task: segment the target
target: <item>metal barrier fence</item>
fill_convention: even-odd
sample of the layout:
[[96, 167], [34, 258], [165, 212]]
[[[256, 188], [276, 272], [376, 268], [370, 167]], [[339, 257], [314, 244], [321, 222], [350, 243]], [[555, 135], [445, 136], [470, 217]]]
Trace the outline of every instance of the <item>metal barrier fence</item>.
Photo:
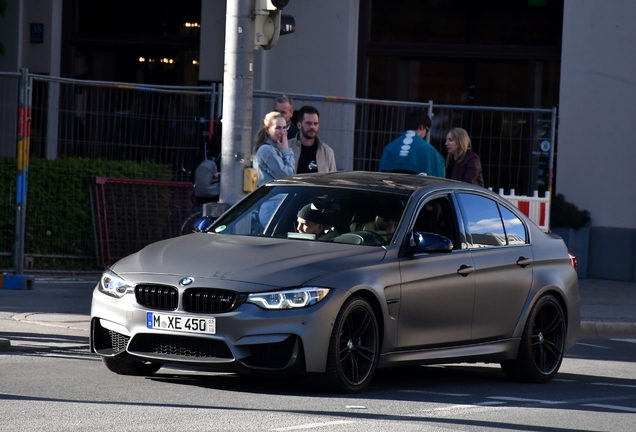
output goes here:
[[[149, 86], [65, 79], [29, 74], [27, 86], [30, 118], [30, 158], [26, 226], [24, 233], [24, 270], [93, 270], [105, 261], [99, 250], [98, 218], [89, 180], [96, 176], [165, 181], [164, 190], [172, 188], [167, 183], [184, 184], [191, 181], [197, 164], [203, 157], [204, 145], [213, 131], [220, 108], [220, 87], [183, 87]], [[5, 126], [0, 116], [0, 135], [5, 141], [0, 148], [7, 157], [0, 159], [0, 173], [2, 177], [0, 213], [2, 232], [0, 239], [0, 270], [12, 270], [16, 231], [16, 148], [17, 88], [4, 90], [3, 85], [8, 78], [0, 75], [0, 92], [13, 94], [13, 99], [4, 97], [0, 113], [9, 112], [11, 128]], [[135, 195], [128, 190], [122, 198], [140, 214], [152, 215], [158, 207], [169, 207], [163, 192], [149, 195], [147, 186], [139, 186]], [[166, 238], [174, 234], [167, 230], [151, 240]], [[21, 74], [12, 74], [10, 78], [17, 83]], [[137, 227], [133, 224], [128, 229], [133, 230]], [[185, 212], [192, 212], [191, 206]]]
[[[446, 133], [453, 127], [465, 128], [471, 138], [473, 150], [480, 156], [486, 188], [514, 190], [523, 195], [533, 195], [535, 190], [542, 194], [551, 190], [556, 113], [556, 109], [536, 109], [443, 105], [436, 105], [431, 101], [427, 103], [413, 103], [299, 94], [286, 94], [294, 99], [294, 107], [297, 111], [303, 104], [315, 105], [320, 112], [320, 138], [334, 148], [339, 169], [376, 171], [385, 146], [404, 132], [405, 113], [415, 108], [427, 109], [433, 121], [428, 140], [442, 155], [446, 156], [445, 143]], [[265, 114], [272, 109], [274, 99], [279, 93], [254, 91], [253, 129], [258, 128]]]
[[97, 177], [92, 180], [91, 198], [96, 229], [98, 266], [102, 269], [107, 269], [119, 259], [138, 251], [148, 244], [164, 239], [178, 236], [192, 231], [191, 217], [201, 215], [192, 195], [192, 183], [186, 182], [158, 181]]
[[[105, 240], [100, 237], [95, 199], [97, 195], [89, 180], [95, 176], [180, 183], [192, 181], [192, 173], [203, 156], [204, 144], [213, 132], [221, 111], [221, 87], [165, 87], [63, 79], [29, 74], [27, 89], [30, 108], [30, 155], [28, 200], [24, 238], [25, 269], [52, 270], [92, 270], [110, 262], [101, 251]], [[527, 195], [549, 191], [554, 147], [555, 110], [546, 110], [436, 105], [432, 103], [414, 103], [295, 94], [287, 94], [295, 99], [294, 108], [307, 104], [316, 106], [321, 112], [320, 137], [334, 148], [339, 168], [376, 171], [384, 146], [403, 132], [404, 117], [409, 109], [426, 108], [434, 119], [429, 141], [444, 155], [445, 132], [452, 127], [463, 126], [472, 138], [474, 150], [481, 156], [486, 186]], [[16, 187], [17, 91], [20, 74], [0, 74], [0, 175], [3, 179], [0, 185], [0, 270], [11, 270], [16, 236]], [[166, 205], [164, 193], [154, 194], [162, 200], [148, 201], [148, 187], [128, 186], [117, 207], [135, 206], [137, 214], [149, 214], [155, 209]], [[253, 131], [259, 127], [263, 117], [273, 106], [275, 92], [254, 92], [253, 115]]]
[[31, 101], [31, 157], [38, 158], [78, 157], [93, 159], [144, 161], [150, 160], [171, 166], [173, 180], [189, 180], [198, 160], [202, 155], [203, 144], [212, 130], [210, 121], [217, 105], [216, 98], [220, 96], [216, 88], [194, 87], [147, 86], [107, 82], [76, 80], [30, 75]]

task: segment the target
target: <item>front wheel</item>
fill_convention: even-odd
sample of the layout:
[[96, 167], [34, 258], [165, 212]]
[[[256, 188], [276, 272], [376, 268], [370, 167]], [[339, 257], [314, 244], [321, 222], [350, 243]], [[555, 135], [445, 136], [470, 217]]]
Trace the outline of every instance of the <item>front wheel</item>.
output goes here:
[[545, 383], [553, 379], [560, 367], [564, 354], [566, 331], [565, 317], [561, 306], [555, 297], [551, 295], [546, 295], [538, 300], [530, 315], [523, 332], [517, 359], [500, 363], [503, 371], [508, 378], [519, 381]]
[[360, 297], [354, 296], [345, 302], [336, 319], [329, 346], [327, 362], [326, 383], [329, 389], [345, 393], [352, 393], [361, 391], [368, 385], [373, 376], [379, 357], [379, 335], [378, 326], [374, 311], [368, 302]]
[[127, 356], [116, 358], [102, 357], [103, 362], [109, 370], [115, 373], [123, 375], [144, 376], [149, 376], [154, 374], [162, 367], [162, 363], [155, 363], [145, 362], [138, 360], [133, 360]]

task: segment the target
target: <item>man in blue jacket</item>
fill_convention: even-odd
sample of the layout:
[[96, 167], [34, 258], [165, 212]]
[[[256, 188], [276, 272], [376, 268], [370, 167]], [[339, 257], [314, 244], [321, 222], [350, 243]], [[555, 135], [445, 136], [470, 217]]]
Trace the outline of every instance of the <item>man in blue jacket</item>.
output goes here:
[[383, 152], [378, 171], [417, 174], [423, 173], [431, 176], [444, 177], [445, 171], [444, 160], [438, 151], [429, 143], [425, 139], [431, 127], [431, 120], [424, 110], [418, 109], [407, 113], [405, 124], [407, 131], [397, 139], [386, 146]]

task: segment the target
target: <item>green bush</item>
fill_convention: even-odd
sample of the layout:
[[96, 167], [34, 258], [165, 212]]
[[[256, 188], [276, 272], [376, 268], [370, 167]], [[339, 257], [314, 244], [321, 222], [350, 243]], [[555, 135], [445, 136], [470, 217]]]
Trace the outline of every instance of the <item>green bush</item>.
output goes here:
[[[86, 270], [95, 269], [96, 259], [96, 244], [93, 223], [93, 210], [89, 180], [96, 176], [153, 180], [171, 180], [171, 166], [148, 161], [144, 162], [99, 160], [76, 158], [60, 158], [55, 160], [33, 159], [29, 164], [25, 240], [25, 254], [50, 255], [55, 257], [37, 257], [34, 261], [36, 269], [75, 270]], [[2, 234], [0, 241], [0, 252], [12, 252], [14, 248], [15, 226], [16, 161], [12, 158], [0, 158], [0, 196], [2, 200], [0, 207], [0, 227]], [[0, 261], [0, 265], [5, 269], [13, 267], [13, 256], [3, 255]], [[69, 258], [72, 256], [85, 258]]]

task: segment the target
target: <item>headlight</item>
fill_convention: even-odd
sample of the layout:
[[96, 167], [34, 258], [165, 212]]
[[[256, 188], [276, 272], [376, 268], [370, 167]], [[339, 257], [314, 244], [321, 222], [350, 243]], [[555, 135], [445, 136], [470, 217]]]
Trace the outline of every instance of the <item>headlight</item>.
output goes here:
[[134, 289], [134, 285], [126, 281], [113, 272], [111, 271], [105, 271], [102, 276], [98, 288], [102, 293], [115, 297], [120, 298], [128, 293], [132, 293]]
[[298, 289], [264, 293], [250, 294], [246, 302], [254, 304], [261, 308], [269, 310], [291, 309], [307, 307], [316, 304], [322, 300], [327, 296], [329, 289], [325, 288], [311, 287], [306, 287]]

